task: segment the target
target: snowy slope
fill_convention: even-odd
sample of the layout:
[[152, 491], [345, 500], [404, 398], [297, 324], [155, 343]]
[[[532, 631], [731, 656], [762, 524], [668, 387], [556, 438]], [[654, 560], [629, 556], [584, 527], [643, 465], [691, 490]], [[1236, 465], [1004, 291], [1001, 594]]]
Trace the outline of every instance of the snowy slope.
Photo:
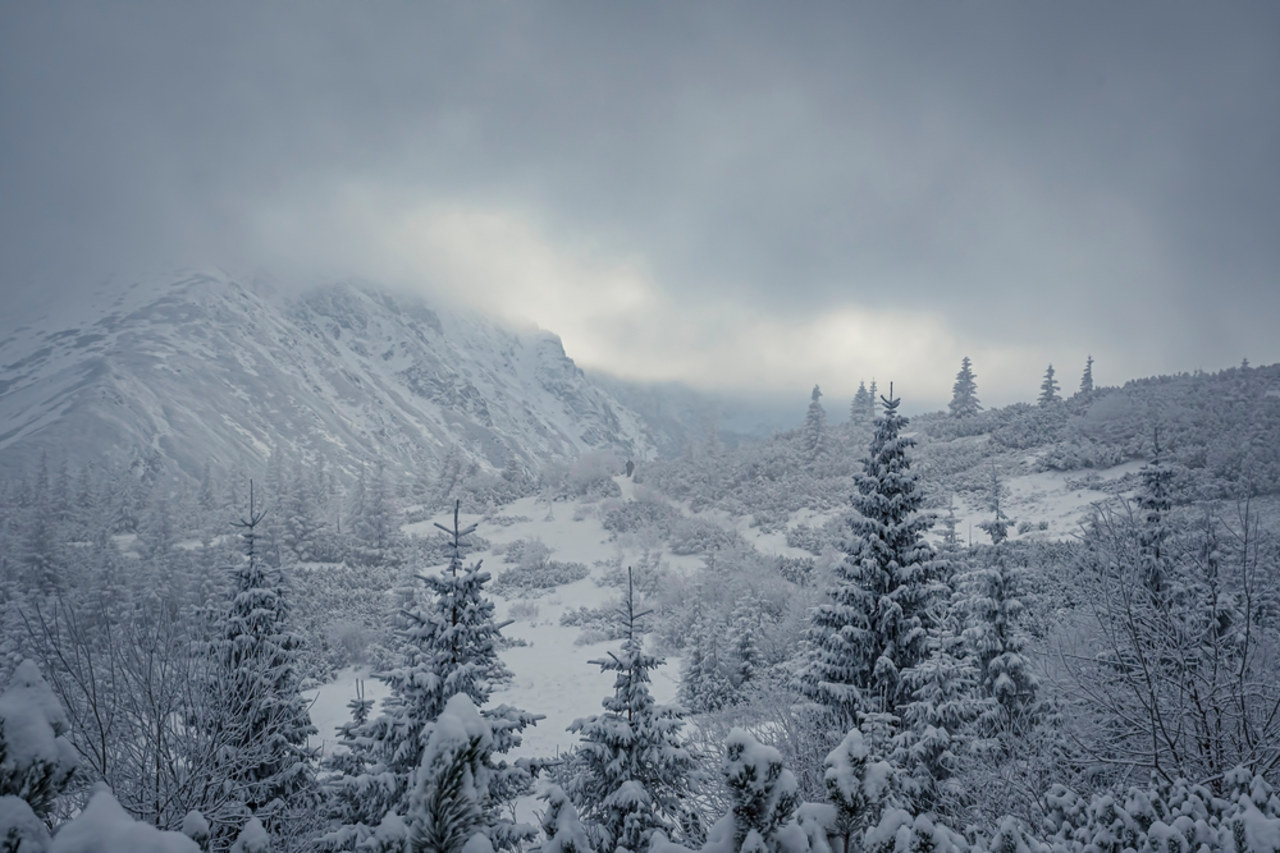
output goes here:
[[[503, 507], [503, 515], [524, 520], [500, 527], [476, 515], [460, 514], [462, 524], [479, 523], [479, 532], [495, 549], [519, 539], [538, 538], [550, 548], [556, 561], [583, 563], [593, 568], [589, 576], [526, 603], [536, 607], [536, 613], [524, 613], [503, 631], [504, 636], [526, 643], [504, 650], [502, 657], [515, 676], [511, 684], [493, 696], [494, 703], [507, 703], [547, 717], [525, 735], [521, 755], [551, 756], [570, 748], [577, 739], [565, 729], [574, 718], [601, 713], [600, 701], [612, 691], [612, 676], [589, 662], [617, 649], [617, 641], [578, 644], [579, 628], [560, 625], [560, 617], [569, 609], [601, 606], [618, 598], [618, 590], [602, 584], [606, 570], [596, 564], [621, 559], [624, 565], [636, 562], [641, 555], [613, 541], [594, 514], [581, 512], [577, 501], [548, 504], [530, 496]], [[368, 674], [349, 669], [311, 694], [317, 700], [311, 711], [323, 749], [332, 746], [335, 728], [350, 717], [345, 705], [354, 695], [354, 679]], [[652, 693], [659, 702], [673, 702], [679, 678], [679, 659], [673, 658], [653, 673]], [[497, 577], [508, 567], [488, 549], [467, 554], [467, 563], [481, 559], [485, 568]], [[438, 536], [434, 523], [452, 523], [443, 515], [404, 528], [412, 536]], [[494, 596], [498, 619], [505, 621], [521, 599]], [[371, 678], [365, 685], [367, 696], [380, 699], [385, 694], [383, 685]], [[691, 571], [697, 560], [666, 555], [668, 564]], [[616, 478], [625, 499], [630, 497], [631, 482], [622, 476]]]
[[[462, 524], [477, 523], [490, 549], [467, 554], [467, 562], [479, 559], [496, 578], [509, 568], [493, 552], [514, 541], [535, 538], [548, 545], [555, 560], [591, 565], [591, 575], [531, 601], [536, 613], [521, 612], [503, 634], [529, 644], [506, 649], [501, 656], [514, 673], [514, 681], [493, 698], [547, 716], [545, 720], [528, 733], [522, 755], [551, 755], [569, 748], [576, 739], [564, 729], [576, 717], [598, 713], [600, 700], [611, 690], [612, 680], [588, 662], [617, 647], [617, 642], [578, 644], [579, 628], [560, 625], [560, 617], [570, 608], [597, 607], [617, 599], [617, 590], [601, 584], [606, 571], [599, 563], [640, 563], [641, 550], [613, 537], [601, 525], [598, 515], [581, 501], [546, 502], [530, 496], [503, 507], [501, 515], [516, 521], [498, 526], [480, 515], [461, 513]], [[1035, 473], [1008, 479], [1004, 507], [1015, 521], [1031, 521], [1036, 528], [1024, 534], [1013, 533], [1015, 539], [1063, 540], [1073, 536], [1093, 504], [1112, 496], [1099, 487], [1136, 469], [1141, 463], [1129, 463], [1097, 473], [1091, 488], [1060, 472]], [[354, 679], [368, 674], [349, 669], [311, 695], [317, 698], [311, 714], [326, 748], [332, 745], [334, 729], [349, 718], [345, 703], [354, 696]], [[786, 545], [784, 534], [763, 532], [746, 518], [729, 518], [711, 509], [702, 515], [736, 527], [760, 553], [796, 557], [806, 553]], [[654, 673], [653, 693], [660, 702], [673, 701], [678, 684], [680, 660], [671, 659]], [[986, 536], [976, 526], [990, 515], [986, 508], [957, 502], [958, 532], [966, 539], [971, 528], [975, 539]], [[678, 572], [697, 573], [703, 558], [662, 552], [663, 561]], [[439, 535], [434, 523], [448, 524], [452, 520], [442, 515], [406, 526], [405, 532], [415, 537]], [[521, 599], [495, 596], [498, 617], [505, 620]], [[634, 482], [624, 476], [615, 477], [623, 501], [633, 499]], [[791, 520], [819, 526], [829, 515], [801, 512]], [[365, 685], [369, 697], [382, 698], [382, 685], [372, 678]]]
[[110, 454], [120, 458], [146, 457], [196, 475], [207, 464], [226, 470], [254, 470], [276, 446], [307, 459], [324, 458], [336, 470], [354, 471], [361, 462], [383, 457], [394, 472], [429, 468], [453, 449], [489, 467], [500, 468], [514, 459], [529, 466], [602, 447], [643, 459], [655, 446], [641, 418], [589, 383], [550, 332], [511, 331], [481, 317], [435, 309], [419, 299], [389, 295], [364, 284], [336, 282], [287, 299], [263, 282], [212, 270], [139, 281], [125, 287], [115, 281], [31, 325], [0, 331], [0, 467], [19, 468], [46, 450], [52, 459], [84, 463]]

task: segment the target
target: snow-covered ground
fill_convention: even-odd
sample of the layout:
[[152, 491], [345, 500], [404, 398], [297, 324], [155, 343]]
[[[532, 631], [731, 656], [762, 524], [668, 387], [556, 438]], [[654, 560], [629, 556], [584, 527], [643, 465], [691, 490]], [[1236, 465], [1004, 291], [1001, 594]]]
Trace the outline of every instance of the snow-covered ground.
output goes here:
[[[1021, 534], [1014, 533], [1015, 539], [1064, 540], [1079, 533], [1081, 521], [1093, 504], [1114, 498], [1114, 494], [1104, 491], [1103, 487], [1141, 469], [1145, 463], [1135, 461], [1096, 471], [1050, 471], [1031, 473], [1001, 480], [1002, 491], [1001, 506], [1014, 525], [1024, 522], [1030, 523], [1034, 529]], [[956, 497], [957, 533], [962, 541], [986, 542], [986, 535], [978, 525], [992, 516], [984, 501], [967, 502]], [[1045, 529], [1038, 528], [1041, 523], [1047, 524]]]
[[[618, 646], [614, 641], [578, 645], [579, 628], [562, 626], [559, 619], [568, 610], [584, 606], [595, 608], [617, 598], [618, 590], [602, 583], [611, 565], [628, 565], [641, 558], [641, 550], [624, 538], [617, 542], [602, 526], [593, 507], [578, 501], [547, 502], [531, 496], [502, 508], [501, 516], [513, 522], [500, 524], [463, 512], [461, 524], [478, 523], [477, 532], [497, 548], [522, 539], [538, 539], [550, 548], [554, 561], [583, 563], [591, 568], [590, 576], [532, 599], [494, 597], [499, 619], [514, 619], [503, 634], [526, 644], [506, 649], [501, 655], [515, 676], [512, 682], [493, 696], [494, 703], [507, 703], [546, 717], [527, 734], [519, 755], [553, 756], [572, 747], [576, 738], [565, 729], [574, 719], [601, 712], [600, 701], [612, 690], [612, 679], [591, 662]], [[1040, 472], [1003, 480], [1005, 513], [1016, 522], [1029, 522], [1035, 527], [1017, 538], [1065, 539], [1077, 532], [1083, 515], [1093, 503], [1111, 497], [1101, 487], [1139, 469], [1142, 463], [1130, 463], [1090, 474], [1087, 487], [1082, 472]], [[365, 671], [347, 668], [332, 681], [312, 691], [312, 718], [325, 751], [336, 741], [335, 728], [350, 718], [346, 704], [355, 696], [355, 680], [363, 678], [365, 695], [379, 700], [386, 693], [384, 686]], [[783, 533], [763, 533], [743, 519], [716, 518], [734, 524], [754, 546], [766, 553], [800, 556], [805, 552], [786, 546]], [[985, 506], [956, 500], [957, 530], [962, 539], [984, 537], [977, 525], [991, 516]], [[672, 702], [677, 691], [680, 661], [672, 658], [654, 673], [652, 691], [658, 702]], [[444, 514], [405, 527], [409, 536], [439, 536], [435, 523], [450, 524], [452, 519]], [[510, 567], [488, 549], [467, 554], [468, 562], [479, 558], [496, 578]], [[663, 553], [662, 559], [676, 571], [694, 571], [700, 559]], [[634, 482], [621, 475], [614, 478], [624, 500], [634, 499]], [[819, 525], [823, 518], [807, 513], [793, 520]]]

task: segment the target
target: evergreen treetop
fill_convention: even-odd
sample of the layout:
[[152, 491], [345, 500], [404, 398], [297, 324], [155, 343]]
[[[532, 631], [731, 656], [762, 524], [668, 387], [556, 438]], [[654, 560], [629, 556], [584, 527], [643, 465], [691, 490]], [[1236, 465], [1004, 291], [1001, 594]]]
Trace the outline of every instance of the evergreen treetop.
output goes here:
[[1094, 360], [1090, 353], [1087, 358], [1085, 367], [1082, 376], [1079, 391], [1080, 394], [1086, 396], [1092, 394], [1094, 388], [1094, 384], [1092, 372], [1092, 367]]
[[959, 418], [977, 414], [982, 408], [976, 395], [976, 377], [972, 370], [969, 356], [964, 356], [953, 387], [953, 397], [949, 405], [949, 410], [952, 417]]
[[803, 432], [804, 450], [807, 462], [814, 463], [822, 453], [823, 449], [826, 418], [824, 409], [820, 402], [822, 393], [816, 383], [811, 393], [811, 402], [808, 408]]
[[870, 422], [873, 405], [872, 397], [868, 391], [865, 382], [860, 380], [859, 387], [851, 403], [850, 412], [850, 422], [856, 424], [866, 423]]
[[1048, 364], [1043, 380], [1040, 386], [1040, 395], [1038, 399], [1039, 406], [1047, 406], [1060, 401], [1060, 397], [1058, 396], [1059, 384], [1055, 378], [1055, 372], [1052, 364]]

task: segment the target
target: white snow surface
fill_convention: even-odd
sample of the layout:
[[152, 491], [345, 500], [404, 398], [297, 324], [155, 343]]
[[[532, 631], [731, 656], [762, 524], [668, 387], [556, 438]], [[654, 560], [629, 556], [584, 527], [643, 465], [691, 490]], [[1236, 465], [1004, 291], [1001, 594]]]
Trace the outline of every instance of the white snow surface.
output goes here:
[[108, 789], [100, 787], [93, 795], [84, 810], [75, 818], [59, 829], [48, 852], [51, 853], [173, 853], [200, 853], [200, 849], [193, 840], [177, 832], [159, 830], [128, 815]]
[[[514, 674], [513, 682], [493, 694], [492, 704], [509, 704], [546, 717], [524, 733], [524, 742], [514, 756], [552, 757], [573, 747], [578, 738], [566, 730], [572, 719], [601, 712], [601, 700], [612, 692], [613, 677], [592, 663], [620, 645], [615, 641], [576, 645], [580, 628], [559, 625], [564, 611], [583, 606], [598, 607], [618, 598], [618, 590], [597, 584], [607, 569], [594, 563], [622, 559], [624, 565], [640, 556], [639, 551], [618, 545], [593, 515], [581, 515], [578, 501], [547, 503], [530, 496], [502, 508], [502, 515], [530, 519], [504, 526], [488, 523], [479, 515], [460, 514], [460, 524], [479, 523], [477, 533], [495, 545], [536, 537], [551, 548], [554, 560], [584, 563], [593, 569], [587, 578], [556, 588], [551, 594], [531, 600], [537, 615], [515, 621], [503, 629], [503, 635], [528, 644], [505, 649], [500, 656]], [[325, 749], [336, 741], [336, 727], [350, 719], [346, 703], [353, 699], [355, 678], [366, 678], [365, 695], [379, 701], [386, 696], [386, 688], [365, 670], [347, 669], [333, 681], [307, 693], [312, 700], [311, 715]], [[651, 693], [659, 703], [673, 703], [678, 686], [680, 661], [673, 657], [652, 673]], [[485, 550], [466, 554], [466, 563], [478, 559], [496, 577], [507, 568], [500, 558]], [[451, 522], [444, 514], [406, 527], [406, 531], [415, 536], [439, 535], [433, 524]], [[505, 621], [514, 601], [494, 595], [497, 619]], [[697, 560], [667, 556], [673, 567], [688, 567]], [[626, 495], [630, 494], [631, 481], [621, 476], [615, 478]]]

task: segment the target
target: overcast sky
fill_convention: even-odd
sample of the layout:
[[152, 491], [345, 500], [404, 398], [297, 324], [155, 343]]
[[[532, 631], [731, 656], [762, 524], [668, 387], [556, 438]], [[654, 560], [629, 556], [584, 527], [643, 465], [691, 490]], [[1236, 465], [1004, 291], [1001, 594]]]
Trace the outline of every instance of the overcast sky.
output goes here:
[[1090, 352], [1103, 385], [1142, 375], [1280, 361], [1280, 3], [1200, 2], [532, 3], [87, 3], [0, 1], [0, 310], [18, 311], [114, 274], [213, 264], [301, 279], [351, 273], [401, 286], [447, 291], [486, 310], [556, 331], [578, 363], [640, 379], [681, 379], [700, 387], [795, 391], [801, 411], [815, 381], [835, 400], [852, 394], [860, 379], [894, 380], [905, 399], [944, 404], [962, 355], [971, 355], [986, 404], [1032, 399], [1048, 362], [1071, 391]]

